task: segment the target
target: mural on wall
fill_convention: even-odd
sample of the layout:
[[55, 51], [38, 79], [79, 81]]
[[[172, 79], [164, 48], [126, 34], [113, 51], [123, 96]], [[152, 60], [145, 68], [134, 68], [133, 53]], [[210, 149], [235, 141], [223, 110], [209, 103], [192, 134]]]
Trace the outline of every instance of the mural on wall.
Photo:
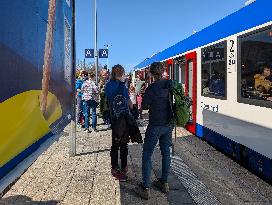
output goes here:
[[[0, 95], [0, 179], [5, 176], [8, 172], [27, 156], [37, 149], [40, 144], [53, 135], [53, 130], [60, 130], [68, 123], [67, 116], [71, 112], [72, 92], [71, 84], [72, 80], [72, 39], [71, 35], [72, 15], [72, 7], [67, 4], [67, 0], [43, 0], [39, 1], [33, 0], [26, 1], [16, 0], [13, 1], [5, 0], [0, 1], [0, 9], [1, 17], [0, 22], [1, 26], [0, 31], [0, 85], [1, 83]], [[69, 25], [69, 31], [67, 31], [67, 25]], [[68, 44], [69, 51], [66, 44]]]

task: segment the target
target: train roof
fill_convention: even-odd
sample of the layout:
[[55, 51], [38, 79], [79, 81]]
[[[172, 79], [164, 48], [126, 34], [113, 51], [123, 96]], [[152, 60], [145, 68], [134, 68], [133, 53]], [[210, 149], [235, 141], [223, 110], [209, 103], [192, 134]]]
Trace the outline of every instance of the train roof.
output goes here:
[[148, 66], [154, 62], [158, 61], [162, 61], [174, 56], [185, 52], [219, 40], [254, 27], [268, 22], [272, 20], [272, 14], [271, 10], [272, 6], [272, 0], [256, 0], [256, 1], [232, 14], [222, 19], [198, 32], [170, 47], [155, 55], [150, 58], [145, 60], [136, 66], [135, 65], [135, 69], [139, 69]]

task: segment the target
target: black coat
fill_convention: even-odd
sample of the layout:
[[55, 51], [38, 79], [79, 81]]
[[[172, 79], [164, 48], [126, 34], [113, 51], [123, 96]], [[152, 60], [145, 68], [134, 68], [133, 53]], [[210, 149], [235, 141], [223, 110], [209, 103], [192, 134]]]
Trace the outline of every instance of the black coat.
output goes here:
[[142, 137], [138, 126], [136, 121], [133, 116], [129, 115], [118, 118], [113, 118], [111, 119], [112, 135], [115, 138], [112, 140], [126, 143], [127, 143], [130, 141], [133, 143], [143, 143]]
[[158, 80], [153, 83], [146, 89], [143, 100], [142, 105], [143, 109], [149, 109], [149, 124], [153, 126], [162, 126], [167, 125], [171, 123], [172, 115], [169, 95], [170, 97], [170, 82], [169, 80], [165, 80], [161, 79], [163, 80]]

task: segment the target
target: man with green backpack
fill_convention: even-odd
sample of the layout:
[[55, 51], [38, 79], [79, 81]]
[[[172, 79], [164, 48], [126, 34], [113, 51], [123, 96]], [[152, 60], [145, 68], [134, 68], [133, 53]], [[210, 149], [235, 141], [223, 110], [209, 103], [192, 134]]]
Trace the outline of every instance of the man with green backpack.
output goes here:
[[150, 181], [152, 166], [151, 158], [158, 140], [162, 156], [162, 173], [161, 178], [153, 182], [154, 186], [158, 187], [162, 192], [166, 193], [170, 190], [167, 182], [171, 163], [170, 148], [172, 144], [172, 130], [175, 125], [184, 126], [187, 122], [189, 118], [189, 111], [188, 107], [185, 103], [183, 92], [181, 85], [175, 82], [168, 80], [162, 78], [163, 66], [160, 62], [151, 63], [150, 71], [156, 81], [149, 86], [148, 86], [145, 92], [142, 105], [144, 109], [149, 109], [149, 123], [145, 135], [142, 158], [142, 182], [139, 187], [135, 187], [134, 191], [144, 199], [150, 199]]

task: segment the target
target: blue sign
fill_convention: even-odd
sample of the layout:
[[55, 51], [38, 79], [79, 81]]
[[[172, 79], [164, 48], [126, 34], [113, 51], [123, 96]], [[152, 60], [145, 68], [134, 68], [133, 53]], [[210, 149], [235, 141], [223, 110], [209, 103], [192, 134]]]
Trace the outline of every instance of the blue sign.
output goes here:
[[94, 49], [85, 49], [85, 58], [94, 58]]
[[99, 49], [99, 58], [108, 58], [108, 49]]

